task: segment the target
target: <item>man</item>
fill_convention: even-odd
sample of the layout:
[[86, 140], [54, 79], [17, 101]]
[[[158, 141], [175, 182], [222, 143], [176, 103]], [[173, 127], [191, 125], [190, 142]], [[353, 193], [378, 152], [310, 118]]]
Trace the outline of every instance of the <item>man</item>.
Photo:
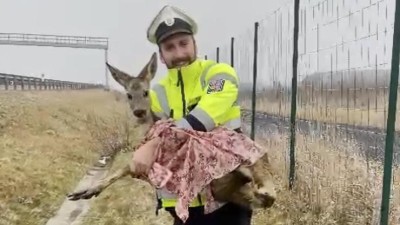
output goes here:
[[[147, 37], [150, 42], [158, 46], [161, 62], [167, 66], [168, 74], [151, 89], [150, 94], [152, 104], [151, 109], [154, 114], [160, 116], [164, 115], [175, 120], [178, 127], [204, 131], [209, 131], [218, 126], [224, 126], [240, 132], [240, 108], [237, 103], [238, 93], [238, 78], [236, 72], [230, 65], [197, 58], [197, 48], [194, 36], [197, 32], [197, 26], [194, 20], [177, 8], [172, 6], [164, 6], [151, 23], [147, 31]], [[209, 214], [204, 214], [204, 204], [206, 200], [203, 196], [199, 196], [191, 204], [189, 211], [189, 219], [185, 224], [190, 225], [221, 225], [225, 224], [234, 225], [250, 225], [252, 211], [240, 207], [231, 203], [227, 203], [217, 210]], [[183, 224], [176, 215], [174, 209], [176, 202], [176, 196], [162, 189], [157, 191], [157, 195], [159, 208], [165, 208], [174, 218], [174, 225]], [[134, 157], [138, 166], [151, 162], [149, 154], [144, 153], [140, 156]]]

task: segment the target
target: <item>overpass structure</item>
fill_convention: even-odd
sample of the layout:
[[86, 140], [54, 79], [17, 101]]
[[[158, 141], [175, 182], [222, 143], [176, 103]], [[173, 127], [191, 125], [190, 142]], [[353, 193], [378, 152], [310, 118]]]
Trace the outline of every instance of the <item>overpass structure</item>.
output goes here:
[[[104, 56], [105, 62], [107, 62], [108, 56], [109, 42], [107, 37], [76, 36], [56, 35], [39, 34], [19, 33], [0, 33], [0, 45], [9, 45], [32, 46], [59, 47], [68, 48], [78, 48], [100, 50], [104, 50]], [[108, 71], [104, 62], [105, 70], [105, 90], [109, 91], [109, 84]]]

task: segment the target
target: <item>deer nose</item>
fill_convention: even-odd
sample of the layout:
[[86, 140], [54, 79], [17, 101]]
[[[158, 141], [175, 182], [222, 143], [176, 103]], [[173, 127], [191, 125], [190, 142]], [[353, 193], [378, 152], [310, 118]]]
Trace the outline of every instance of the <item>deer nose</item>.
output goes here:
[[136, 110], [133, 112], [135, 116], [140, 118], [146, 115], [146, 110]]

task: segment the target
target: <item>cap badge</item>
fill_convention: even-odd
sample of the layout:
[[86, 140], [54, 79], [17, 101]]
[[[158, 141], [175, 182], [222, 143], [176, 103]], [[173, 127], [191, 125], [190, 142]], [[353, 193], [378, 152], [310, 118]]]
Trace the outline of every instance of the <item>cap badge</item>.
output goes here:
[[171, 26], [175, 23], [175, 19], [173, 18], [167, 18], [164, 22], [167, 26]]

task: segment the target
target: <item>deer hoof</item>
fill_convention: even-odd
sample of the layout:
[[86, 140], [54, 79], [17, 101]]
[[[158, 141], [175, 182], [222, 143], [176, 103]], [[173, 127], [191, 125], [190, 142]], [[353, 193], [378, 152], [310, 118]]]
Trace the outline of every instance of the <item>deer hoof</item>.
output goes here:
[[89, 199], [93, 197], [93, 196], [97, 197], [101, 192], [101, 188], [90, 188], [88, 189], [72, 193], [67, 195], [68, 199], [72, 201], [74, 201], [82, 199]]

